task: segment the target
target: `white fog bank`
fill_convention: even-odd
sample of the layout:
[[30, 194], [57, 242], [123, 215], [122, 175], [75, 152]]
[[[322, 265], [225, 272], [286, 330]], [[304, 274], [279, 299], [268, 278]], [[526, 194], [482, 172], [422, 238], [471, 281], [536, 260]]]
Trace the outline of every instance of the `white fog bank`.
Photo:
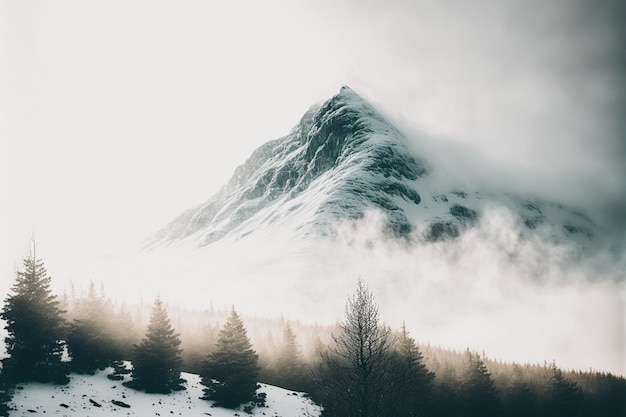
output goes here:
[[[291, 239], [291, 235], [259, 231], [237, 241], [224, 240], [202, 248], [192, 246], [164, 247], [123, 259], [109, 260], [87, 277], [103, 284], [108, 294], [121, 301], [151, 300], [158, 292], [171, 303], [202, 310], [210, 305], [236, 307], [241, 313], [259, 316], [278, 316], [318, 323], [333, 323], [342, 318], [347, 297], [353, 292], [360, 275], [375, 294], [383, 320], [398, 329], [404, 320], [417, 341], [461, 350], [467, 347], [484, 351], [488, 356], [507, 361], [541, 363], [554, 360], [563, 368], [594, 369], [626, 375], [624, 352], [624, 271], [614, 257], [601, 252], [591, 257], [576, 256], [568, 247], [521, 236], [521, 231], [507, 210], [494, 209], [484, 215], [480, 225], [453, 241], [407, 245], [384, 237], [380, 231], [384, 220], [376, 213], [369, 213], [361, 220], [338, 225], [336, 239]], [[61, 281], [56, 285], [70, 285]]]

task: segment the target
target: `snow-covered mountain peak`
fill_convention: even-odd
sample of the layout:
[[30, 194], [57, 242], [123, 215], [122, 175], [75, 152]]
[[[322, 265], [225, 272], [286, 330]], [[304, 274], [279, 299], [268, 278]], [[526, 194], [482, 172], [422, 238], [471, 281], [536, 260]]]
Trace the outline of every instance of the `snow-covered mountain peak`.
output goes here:
[[[390, 225], [399, 230], [407, 227], [407, 220], [392, 200], [398, 196], [419, 205], [420, 195], [405, 184], [405, 180], [415, 180], [426, 173], [423, 163], [409, 154], [403, 135], [373, 107], [348, 87], [343, 87], [341, 91], [320, 106], [313, 106], [287, 136], [267, 143], [255, 150], [245, 163], [238, 167], [230, 181], [214, 196], [201, 206], [187, 211], [154, 236], [153, 243], [183, 239], [194, 236], [202, 246], [228, 235], [272, 205], [274, 214], [280, 206], [294, 217], [294, 210], [302, 214], [294, 226], [299, 230], [320, 226], [322, 231], [339, 217], [360, 218], [366, 208], [377, 208], [398, 212], [391, 215]], [[256, 221], [256, 227], [261, 223], [270, 224], [276, 220]]]
[[488, 190], [445, 185], [439, 180], [446, 175], [437, 170], [409, 149], [407, 138], [370, 104], [349, 87], [343, 86], [339, 92], [322, 104], [312, 106], [287, 136], [266, 143], [254, 151], [245, 163], [237, 167], [230, 181], [205, 203], [185, 212], [151, 238], [149, 246], [176, 243], [204, 246], [226, 237], [237, 240], [262, 230], [283, 231], [290, 237], [333, 234], [333, 225], [340, 221], [361, 219], [369, 209], [384, 213], [386, 231], [393, 235], [433, 241], [457, 237], [464, 231], [478, 224], [486, 210], [494, 206], [503, 206], [515, 214], [522, 228], [529, 233], [541, 232], [555, 240], [573, 241], [587, 245], [593, 240], [595, 226], [585, 215], [557, 204]]

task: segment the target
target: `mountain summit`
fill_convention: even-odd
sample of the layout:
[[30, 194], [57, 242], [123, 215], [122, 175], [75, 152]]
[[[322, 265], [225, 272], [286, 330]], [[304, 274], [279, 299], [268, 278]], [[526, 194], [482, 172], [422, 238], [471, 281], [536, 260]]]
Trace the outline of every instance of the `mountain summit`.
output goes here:
[[203, 246], [224, 238], [240, 239], [261, 229], [280, 227], [295, 235], [332, 235], [334, 224], [338, 221], [362, 218], [367, 210], [379, 210], [385, 215], [385, 231], [392, 235], [433, 241], [456, 237], [479, 222], [487, 206], [504, 206], [512, 211], [527, 231], [546, 230], [553, 240], [574, 240], [585, 245], [593, 240], [595, 226], [584, 214], [555, 203], [480, 190], [470, 190], [459, 187], [447, 188], [437, 183], [431, 174], [436, 168], [412, 153], [404, 135], [389, 122], [371, 105], [349, 87], [343, 86], [340, 92], [322, 104], [311, 107], [288, 135], [269, 142], [255, 150], [245, 163], [237, 167], [230, 181], [203, 204], [184, 212], [150, 239], [149, 247], [184, 241]]

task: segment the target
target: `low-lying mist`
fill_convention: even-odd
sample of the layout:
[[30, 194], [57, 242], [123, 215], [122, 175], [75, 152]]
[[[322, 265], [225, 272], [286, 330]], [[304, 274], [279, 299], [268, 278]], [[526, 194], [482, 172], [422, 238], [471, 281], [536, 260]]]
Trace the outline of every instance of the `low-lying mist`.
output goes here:
[[590, 367], [624, 374], [624, 276], [611, 255], [599, 254], [592, 258], [583, 259], [571, 248], [550, 243], [537, 237], [522, 237], [522, 231], [508, 211], [495, 208], [484, 214], [480, 227], [468, 231], [455, 241], [406, 246], [384, 238], [378, 233], [383, 220], [374, 215], [367, 217], [356, 226], [345, 224], [340, 230], [344, 247], [359, 253], [358, 262], [380, 303], [382, 316], [396, 327], [403, 319], [418, 340], [460, 349], [469, 346], [502, 360], [539, 362], [555, 360], [565, 367], [586, 369]]
[[375, 295], [383, 320], [396, 329], [404, 322], [417, 341], [460, 350], [469, 347], [501, 360], [537, 363], [554, 360], [563, 368], [602, 370], [624, 375], [624, 273], [614, 256], [602, 253], [584, 258], [567, 246], [551, 243], [538, 237], [522, 236], [522, 230], [506, 209], [494, 208], [484, 214], [479, 225], [455, 240], [435, 243], [409, 243], [387, 237], [383, 232], [384, 218], [376, 212], [367, 213], [363, 219], [337, 224], [335, 238], [290, 239], [291, 235], [261, 230], [237, 241], [224, 240], [202, 248], [175, 246], [158, 249], [129, 259], [120, 259], [92, 273], [89, 278], [103, 283], [113, 298], [122, 301], [150, 300], [158, 293], [171, 304], [201, 310], [210, 306], [234, 306], [242, 314], [259, 317], [278, 317], [314, 323], [333, 324], [343, 316], [346, 299], [354, 290], [358, 276], [362, 277]]

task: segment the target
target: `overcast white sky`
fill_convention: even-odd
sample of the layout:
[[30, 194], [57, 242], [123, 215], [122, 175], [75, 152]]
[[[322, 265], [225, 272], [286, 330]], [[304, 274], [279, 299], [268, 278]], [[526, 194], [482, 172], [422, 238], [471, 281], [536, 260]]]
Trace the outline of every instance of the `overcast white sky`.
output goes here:
[[619, 1], [306, 1], [56, 1], [0, 0], [0, 57], [1, 275], [13, 279], [14, 264], [24, 258], [33, 232], [52, 274], [74, 274], [78, 259], [93, 259], [124, 247], [131, 248], [185, 209], [206, 200], [259, 145], [287, 133], [311, 104], [325, 100], [347, 83], [402, 125], [451, 142], [457, 142], [509, 169], [531, 190], [575, 202], [597, 201], [596, 209], [612, 209], [614, 220], [622, 217], [624, 187], [624, 33], [619, 30], [624, 14]]

